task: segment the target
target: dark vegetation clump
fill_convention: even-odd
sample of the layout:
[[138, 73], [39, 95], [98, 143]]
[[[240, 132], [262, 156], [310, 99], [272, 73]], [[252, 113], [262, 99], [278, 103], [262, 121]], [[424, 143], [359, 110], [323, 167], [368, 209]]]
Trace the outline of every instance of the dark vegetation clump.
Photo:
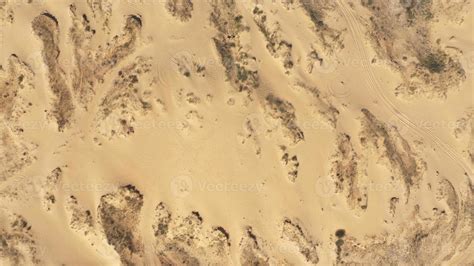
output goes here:
[[431, 9], [432, 7], [432, 1], [430, 0], [419, 0], [415, 1], [409, 0], [400, 0], [401, 4], [406, 7], [405, 8], [408, 16], [408, 21], [411, 26], [414, 23], [418, 20], [429, 20], [433, 18], [433, 14]]
[[425, 57], [421, 60], [421, 64], [426, 68], [432, 73], [441, 73], [445, 68], [445, 55], [442, 53], [430, 53]]
[[344, 229], [338, 229], [335, 234], [338, 238], [342, 238], [344, 237], [346, 232], [345, 231]]

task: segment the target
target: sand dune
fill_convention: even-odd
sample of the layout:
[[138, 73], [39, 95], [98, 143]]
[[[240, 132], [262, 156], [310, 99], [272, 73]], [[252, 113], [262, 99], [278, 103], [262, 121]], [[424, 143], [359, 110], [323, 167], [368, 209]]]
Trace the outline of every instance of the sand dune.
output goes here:
[[470, 265], [474, 263], [474, 143], [473, 70], [474, 48], [472, 2], [468, 0], [361, 0], [206, 0], [0, 0], [0, 265]]

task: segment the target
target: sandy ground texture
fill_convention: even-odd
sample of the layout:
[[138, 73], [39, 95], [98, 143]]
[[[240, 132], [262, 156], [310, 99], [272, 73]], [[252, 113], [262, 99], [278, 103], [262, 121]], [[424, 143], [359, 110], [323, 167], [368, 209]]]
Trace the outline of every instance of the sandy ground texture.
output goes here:
[[473, 4], [471, 0], [0, 0], [0, 265], [474, 265], [474, 108], [473, 101], [474, 47]]

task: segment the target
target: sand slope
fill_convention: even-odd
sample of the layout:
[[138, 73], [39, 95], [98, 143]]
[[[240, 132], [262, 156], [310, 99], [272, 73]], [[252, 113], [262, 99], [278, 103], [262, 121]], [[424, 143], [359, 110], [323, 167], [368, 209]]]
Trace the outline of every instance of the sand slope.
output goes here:
[[0, 265], [429, 265], [469, 265], [474, 263], [474, 201], [473, 188], [474, 146], [473, 65], [474, 51], [472, 3], [468, 0], [357, 1], [301, 0], [119, 0], [3, 0], [0, 9]]

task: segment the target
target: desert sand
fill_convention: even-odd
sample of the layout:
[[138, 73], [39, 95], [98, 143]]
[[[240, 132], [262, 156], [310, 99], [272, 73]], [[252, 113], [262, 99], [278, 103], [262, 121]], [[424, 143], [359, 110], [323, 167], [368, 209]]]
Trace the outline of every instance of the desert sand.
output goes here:
[[459, 0], [0, 0], [0, 265], [474, 265], [474, 110], [473, 99], [474, 49], [473, 1]]

